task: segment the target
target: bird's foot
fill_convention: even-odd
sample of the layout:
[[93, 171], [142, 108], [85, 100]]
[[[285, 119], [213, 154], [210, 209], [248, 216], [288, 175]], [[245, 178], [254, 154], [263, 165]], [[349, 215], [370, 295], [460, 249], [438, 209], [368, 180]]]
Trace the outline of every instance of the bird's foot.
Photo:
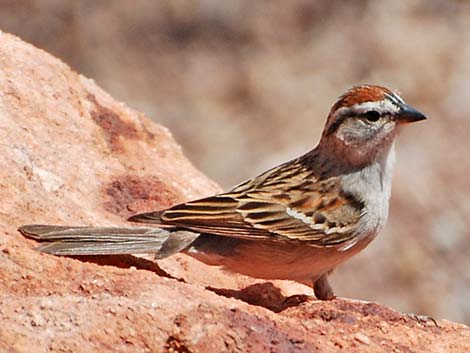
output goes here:
[[282, 307], [285, 308], [296, 306], [305, 302], [310, 301], [315, 299], [314, 297], [309, 295], [303, 294], [295, 294], [297, 295], [292, 295], [288, 297], [286, 297], [282, 303]]

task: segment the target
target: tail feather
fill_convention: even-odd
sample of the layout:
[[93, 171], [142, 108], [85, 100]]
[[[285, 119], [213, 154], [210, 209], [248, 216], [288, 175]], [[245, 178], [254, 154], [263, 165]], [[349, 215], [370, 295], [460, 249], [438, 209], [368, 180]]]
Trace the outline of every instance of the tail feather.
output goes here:
[[[104, 227], [76, 227], [45, 225], [27, 225], [19, 228], [20, 232], [27, 237], [34, 239], [45, 244], [38, 247], [37, 250], [51, 254], [58, 255], [101, 255], [124, 254], [151, 253], [156, 253], [159, 258], [168, 256], [182, 250], [197, 238], [198, 234], [184, 231], [178, 231], [174, 229], [164, 229], [153, 227], [120, 228]], [[158, 253], [162, 250], [161, 254]]]
[[139, 242], [129, 241], [120, 243], [112, 242], [81, 242], [83, 241], [75, 242], [70, 241], [64, 242], [53, 242], [42, 245], [36, 248], [36, 250], [55, 255], [64, 255], [68, 256], [73, 255], [109, 255], [128, 254], [151, 253], [155, 253], [159, 251], [164, 241], [158, 240], [156, 241]]
[[167, 235], [169, 232], [160, 228], [152, 227], [116, 228], [112, 227], [95, 227], [73, 226], [39, 225], [25, 225], [18, 229], [24, 236], [40, 241], [75, 241], [79, 240], [88, 241], [98, 241], [96, 242], [111, 241], [120, 242], [128, 240], [148, 240], [150, 236], [160, 236]]

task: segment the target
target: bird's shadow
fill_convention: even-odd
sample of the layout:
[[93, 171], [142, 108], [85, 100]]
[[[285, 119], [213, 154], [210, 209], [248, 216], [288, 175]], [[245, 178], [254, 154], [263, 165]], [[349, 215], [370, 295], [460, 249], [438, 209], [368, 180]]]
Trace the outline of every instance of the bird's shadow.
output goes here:
[[284, 296], [279, 288], [270, 282], [260, 283], [251, 285], [239, 290], [228, 289], [209, 287], [211, 286], [205, 288], [219, 295], [229, 298], [234, 298], [245, 302], [249, 304], [263, 307], [273, 312], [278, 313], [290, 307], [295, 306], [307, 301], [314, 299], [312, 296], [302, 295]]
[[[305, 295], [284, 296], [279, 288], [270, 282], [252, 284], [242, 289], [232, 289], [218, 288], [207, 286], [206, 289], [224, 297], [237, 299], [245, 302], [248, 304], [263, 307], [273, 312], [278, 313], [290, 307], [295, 306], [307, 301], [312, 300], [313, 297]], [[104, 256], [94, 255], [88, 256], [72, 256], [70, 257], [83, 262], [93, 263], [104, 266], [114, 266], [120, 268], [127, 269], [133, 267], [139, 270], [143, 270], [150, 271], [160, 276], [176, 280], [182, 282], [186, 282], [182, 279], [171, 275], [159, 267], [157, 262], [131, 255], [108, 255]]]
[[87, 256], [69, 256], [79, 261], [93, 263], [104, 266], [112, 266], [125, 269], [128, 269], [132, 267], [140, 270], [144, 270], [152, 272], [159, 276], [178, 280], [179, 281], [183, 281], [182, 279], [176, 278], [160, 268], [157, 262], [149, 260], [144, 258], [138, 257], [131, 255], [108, 255], [104, 256], [96, 255], [91, 255]]

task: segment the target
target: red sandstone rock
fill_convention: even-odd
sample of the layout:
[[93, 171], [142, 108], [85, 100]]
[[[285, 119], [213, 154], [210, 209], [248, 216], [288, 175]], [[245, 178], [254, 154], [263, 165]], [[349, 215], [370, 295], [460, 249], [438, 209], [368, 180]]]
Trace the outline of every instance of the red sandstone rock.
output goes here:
[[214, 193], [220, 189], [189, 163], [167, 130], [113, 99], [88, 79], [75, 73], [60, 61], [10, 35], [0, 32], [0, 322], [0, 351], [17, 352], [142, 352], [219, 352], [223, 351], [252, 352], [369, 352], [386, 351], [409, 352], [463, 352], [470, 347], [470, 331], [468, 327], [448, 322], [418, 321], [377, 304], [338, 299], [331, 302], [309, 301], [294, 307], [284, 307], [285, 297], [295, 293], [310, 294], [308, 287], [284, 282], [266, 282], [224, 273], [180, 254], [157, 264], [145, 258], [126, 256], [79, 258], [54, 257], [33, 251], [35, 243], [22, 237], [16, 230], [20, 224], [30, 223], [83, 224], [103, 225], [122, 224], [126, 216], [137, 212], [165, 208], [175, 203]]

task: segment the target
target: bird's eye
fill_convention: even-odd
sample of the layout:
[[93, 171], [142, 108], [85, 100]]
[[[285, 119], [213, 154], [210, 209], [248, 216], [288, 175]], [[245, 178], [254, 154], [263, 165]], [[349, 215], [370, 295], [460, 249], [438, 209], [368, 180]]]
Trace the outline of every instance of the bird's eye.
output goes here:
[[380, 113], [378, 111], [372, 110], [364, 113], [364, 117], [370, 122], [377, 122], [380, 118]]

